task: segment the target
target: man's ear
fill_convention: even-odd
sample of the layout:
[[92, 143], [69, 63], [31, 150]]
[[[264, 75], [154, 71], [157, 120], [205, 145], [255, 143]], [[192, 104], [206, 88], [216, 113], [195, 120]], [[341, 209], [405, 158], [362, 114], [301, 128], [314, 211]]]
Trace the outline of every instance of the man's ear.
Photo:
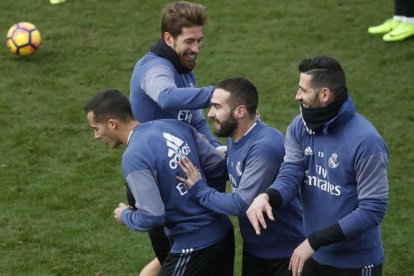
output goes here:
[[247, 114], [247, 109], [245, 105], [240, 105], [236, 107], [233, 112], [235, 114], [233, 114], [236, 119], [240, 119], [246, 116]]
[[164, 42], [170, 47], [173, 47], [174, 38], [173, 37], [169, 32], [164, 32], [163, 35]]
[[109, 128], [113, 130], [114, 130], [118, 127], [119, 123], [119, 121], [115, 119], [109, 119], [107, 123], [108, 127]]
[[333, 101], [333, 96], [332, 91], [328, 88], [322, 88], [321, 92], [320, 93], [320, 101], [325, 104], [329, 104], [330, 103]]

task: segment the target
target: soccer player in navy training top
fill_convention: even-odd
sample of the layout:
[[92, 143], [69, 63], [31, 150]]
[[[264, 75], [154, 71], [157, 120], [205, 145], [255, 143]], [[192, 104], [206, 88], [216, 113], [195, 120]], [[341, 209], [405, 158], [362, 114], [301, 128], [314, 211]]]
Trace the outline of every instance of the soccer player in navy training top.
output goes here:
[[202, 205], [219, 213], [238, 216], [243, 245], [242, 275], [283, 276], [290, 276], [290, 271], [288, 269], [290, 257], [295, 249], [305, 238], [303, 232], [302, 212], [298, 196], [287, 203], [277, 215], [277, 220], [269, 223], [267, 228], [261, 235], [257, 236], [246, 215], [246, 211], [256, 195], [263, 192], [275, 180], [284, 156], [284, 136], [277, 130], [270, 127], [257, 119], [258, 93], [256, 88], [249, 80], [242, 78], [225, 79], [217, 85], [211, 101], [212, 106], [208, 114], [209, 118], [214, 121], [215, 134], [220, 137], [227, 137], [227, 163], [228, 173], [233, 193], [221, 193], [205, 185], [200, 174], [190, 160], [184, 158], [181, 164], [189, 179], [178, 176], [179, 180], [191, 187], [190, 192]]
[[228, 217], [214, 212], [200, 205], [188, 191], [186, 185], [175, 179], [177, 174], [184, 175], [178, 164], [183, 157], [187, 157], [200, 168], [203, 179], [212, 186], [220, 190], [224, 189], [227, 177], [224, 158], [207, 140], [192, 127], [176, 120], [156, 120], [145, 123], [140, 123], [133, 118], [129, 100], [123, 94], [116, 90], [106, 90], [97, 94], [85, 107], [87, 118], [95, 133], [95, 138], [114, 148], [121, 144], [127, 145], [122, 158], [122, 172], [136, 201], [134, 209], [121, 202], [114, 212], [117, 221], [136, 231], [148, 231], [160, 226], [165, 226], [173, 241], [171, 250], [161, 268], [160, 275], [232, 275], [234, 259], [234, 237], [232, 224]]
[[266, 192], [257, 196], [247, 211], [248, 217], [259, 235], [267, 225], [264, 214], [273, 220], [273, 209], [285, 205], [300, 192], [304, 217], [304, 228], [307, 239], [296, 248], [291, 258], [290, 266], [293, 276], [321, 276], [342, 275], [349, 276], [364, 275], [377, 276], [382, 274], [382, 265], [384, 258], [381, 236], [381, 223], [387, 210], [388, 186], [387, 172], [388, 154], [387, 146], [373, 125], [365, 118], [356, 112], [355, 107], [347, 91], [345, 74], [339, 62], [331, 57], [322, 56], [303, 60], [299, 66], [300, 75], [299, 86], [295, 99], [300, 103], [301, 114], [292, 121], [287, 130], [285, 146], [286, 154], [277, 179]]
[[[177, 2], [166, 5], [162, 11], [161, 18], [161, 37], [151, 48], [149, 52], [139, 59], [134, 68], [130, 84], [130, 99], [133, 113], [136, 119], [143, 123], [154, 119], [175, 119], [191, 125], [208, 139], [213, 146], [223, 148], [210, 132], [203, 110], [209, 105], [213, 90], [212, 86], [197, 88], [197, 83], [193, 70], [196, 65], [196, 61], [203, 44], [203, 27], [207, 19], [206, 7], [200, 4], [187, 2]], [[158, 260], [162, 264], [170, 247], [169, 242], [165, 239], [162, 227], [149, 232], [153, 248]], [[156, 275], [160, 265], [148, 265], [141, 272], [141, 276]]]
[[158, 42], [151, 47], [150, 51], [143, 56], [135, 65], [130, 84], [130, 99], [133, 113], [136, 119], [142, 122], [158, 119], [176, 119], [191, 125], [208, 139], [213, 146], [217, 147], [221, 145], [209, 131], [208, 125], [202, 109], [209, 106], [214, 87], [210, 86], [198, 88], [193, 70], [196, 65], [196, 60], [203, 44], [203, 26], [207, 19], [205, 7], [200, 4], [185, 2], [178, 2], [167, 5], [162, 11], [161, 36]]

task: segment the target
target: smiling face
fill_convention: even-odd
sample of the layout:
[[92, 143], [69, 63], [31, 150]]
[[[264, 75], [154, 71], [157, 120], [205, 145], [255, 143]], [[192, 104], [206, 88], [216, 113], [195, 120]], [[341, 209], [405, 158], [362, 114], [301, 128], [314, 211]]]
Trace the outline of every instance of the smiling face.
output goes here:
[[301, 73], [300, 76], [299, 87], [297, 93], [295, 97], [295, 100], [299, 102], [303, 107], [308, 108], [320, 108], [325, 106], [325, 102], [321, 101], [321, 97], [323, 97], [320, 92], [322, 91], [319, 89], [314, 89], [312, 86], [311, 79], [312, 81], [312, 75]]
[[196, 64], [196, 59], [199, 52], [202, 46], [203, 32], [203, 26], [193, 26], [191, 27], [183, 27], [181, 34], [174, 39], [167, 31], [164, 35], [164, 39], [167, 45], [171, 47], [177, 54], [183, 66], [191, 70], [195, 68]]
[[116, 126], [116, 122], [112, 119], [111, 119], [106, 122], [97, 122], [94, 115], [92, 111], [91, 111], [87, 113], [87, 119], [90, 125], [94, 130], [94, 135], [95, 139], [100, 140], [107, 145], [112, 148], [115, 148], [122, 143], [114, 131], [114, 129]]
[[214, 92], [211, 101], [211, 107], [208, 114], [208, 118], [214, 122], [214, 126], [215, 134], [219, 137], [228, 137], [232, 135], [238, 126], [238, 122], [235, 117], [233, 113], [234, 109], [229, 105], [228, 100], [230, 96], [230, 93], [218, 87]]

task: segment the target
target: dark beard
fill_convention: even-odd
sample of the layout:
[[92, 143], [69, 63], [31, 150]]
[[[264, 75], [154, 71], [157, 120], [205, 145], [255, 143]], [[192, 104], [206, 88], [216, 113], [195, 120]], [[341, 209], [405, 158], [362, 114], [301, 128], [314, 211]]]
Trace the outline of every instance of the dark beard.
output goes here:
[[[151, 52], [170, 61], [174, 66], [177, 71], [181, 74], [186, 74], [190, 72], [191, 72], [192, 68], [188, 68], [188, 66], [187, 65], [183, 65], [183, 63], [181, 59], [173, 49], [167, 45], [162, 37], [158, 40], [158, 42], [151, 46]], [[194, 69], [195, 65], [195, 63], [193, 67]]]
[[232, 135], [234, 131], [238, 126], [238, 121], [234, 118], [230, 118], [223, 122], [217, 122], [220, 124], [221, 128], [215, 130], [215, 134], [219, 137], [228, 137]]
[[179, 56], [179, 58], [181, 65], [189, 70], [193, 70], [195, 68], [196, 64], [195, 60], [194, 62], [189, 62], [185, 61], [185, 59], [183, 57]]

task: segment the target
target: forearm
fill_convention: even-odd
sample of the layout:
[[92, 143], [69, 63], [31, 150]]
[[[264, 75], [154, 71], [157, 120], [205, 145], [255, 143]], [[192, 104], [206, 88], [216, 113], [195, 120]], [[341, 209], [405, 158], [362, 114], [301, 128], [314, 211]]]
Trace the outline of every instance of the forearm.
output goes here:
[[211, 86], [203, 88], [185, 88], [169, 87], [162, 90], [159, 95], [157, 101], [159, 105], [162, 109], [187, 109], [191, 110], [202, 109], [207, 108], [210, 104], [212, 93], [214, 88]]
[[344, 241], [346, 238], [339, 224], [340, 223], [335, 223], [335, 224], [317, 231], [313, 232], [308, 238], [309, 243], [313, 250], [316, 251], [322, 246], [324, 246], [332, 244], [339, 242]]
[[357, 189], [358, 205], [353, 211], [339, 221], [340, 226], [347, 238], [354, 236], [380, 225], [384, 218], [386, 213], [388, 201], [388, 183], [387, 172], [388, 154], [380, 152], [379, 153], [371, 155], [360, 160], [356, 164], [356, 173]]
[[166, 66], [161, 65], [153, 67], [146, 72], [142, 82], [142, 88], [149, 97], [156, 102], [163, 109], [187, 109], [192, 110], [205, 108], [209, 106], [214, 88], [215, 87], [211, 86], [201, 88], [187, 87], [177, 87], [174, 74], [171, 69]]
[[145, 213], [139, 210], [124, 209], [121, 214], [121, 222], [129, 228], [133, 230], [138, 231], [146, 232], [159, 226], [163, 226], [165, 219], [165, 215], [157, 216], [153, 216]]
[[189, 190], [192, 195], [197, 199], [200, 204], [209, 209], [218, 213], [229, 215], [240, 216], [244, 216], [246, 211], [248, 208], [248, 204], [242, 200], [240, 196], [236, 193], [221, 193], [214, 189], [209, 187], [201, 180], [200, 180]]
[[387, 206], [387, 198], [381, 199], [366, 199], [360, 201], [357, 208], [349, 214], [340, 220], [339, 219], [339, 224], [344, 233], [347, 238], [351, 238], [356, 235], [373, 228], [379, 226], [383, 219], [385, 215]]
[[299, 192], [299, 188], [303, 181], [303, 168], [300, 164], [288, 162], [284, 162], [282, 165], [277, 178], [275, 182], [265, 191], [269, 196], [269, 202], [272, 208], [277, 208], [281, 207], [295, 197]]

